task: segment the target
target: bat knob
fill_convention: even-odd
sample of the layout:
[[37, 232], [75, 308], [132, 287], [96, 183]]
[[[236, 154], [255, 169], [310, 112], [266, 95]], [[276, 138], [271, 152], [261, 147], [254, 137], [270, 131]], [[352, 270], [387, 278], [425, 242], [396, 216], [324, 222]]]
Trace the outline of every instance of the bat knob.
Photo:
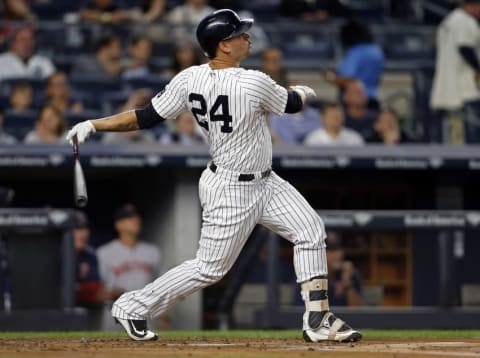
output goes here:
[[75, 198], [75, 203], [77, 207], [82, 208], [86, 206], [88, 202], [88, 198], [83, 196], [82, 196]]

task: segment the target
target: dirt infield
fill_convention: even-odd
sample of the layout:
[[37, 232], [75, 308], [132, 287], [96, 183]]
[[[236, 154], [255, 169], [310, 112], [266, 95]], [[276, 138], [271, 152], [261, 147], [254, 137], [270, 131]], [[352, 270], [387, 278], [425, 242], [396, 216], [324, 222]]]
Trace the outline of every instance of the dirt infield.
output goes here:
[[60, 338], [0, 339], [0, 357], [10, 357], [14, 358], [23, 357], [94, 357], [113, 358], [136, 357], [214, 357], [218, 358], [247, 357], [280, 357], [320, 357], [324, 358], [337, 357], [396, 357], [480, 357], [480, 339], [465, 339], [449, 340], [443, 339], [424, 341], [426, 340], [367, 340], [354, 344], [306, 343], [299, 339], [215, 339], [209, 338], [187, 339], [164, 339], [154, 342], [134, 342], [125, 338], [101, 339], [83, 338]]

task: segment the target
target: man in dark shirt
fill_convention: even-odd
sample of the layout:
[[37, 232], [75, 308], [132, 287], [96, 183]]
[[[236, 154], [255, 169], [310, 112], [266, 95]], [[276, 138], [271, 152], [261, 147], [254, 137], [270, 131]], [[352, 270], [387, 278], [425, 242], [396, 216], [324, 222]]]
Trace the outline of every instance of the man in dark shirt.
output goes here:
[[351, 306], [364, 305], [365, 303], [363, 296], [361, 280], [358, 272], [354, 267], [352, 262], [344, 259], [344, 251], [341, 244], [340, 237], [335, 233], [329, 231], [326, 243], [327, 241], [327, 256], [329, 292], [329, 300], [332, 306]]

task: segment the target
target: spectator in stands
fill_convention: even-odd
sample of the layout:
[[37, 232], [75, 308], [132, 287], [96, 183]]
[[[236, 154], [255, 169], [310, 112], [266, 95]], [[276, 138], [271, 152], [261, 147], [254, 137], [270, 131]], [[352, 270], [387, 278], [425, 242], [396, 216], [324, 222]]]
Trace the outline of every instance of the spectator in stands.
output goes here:
[[[152, 131], [146, 130], [136, 130], [138, 131], [120, 132], [109, 132], [104, 134], [102, 138], [102, 143], [113, 144], [142, 143], [151, 143], [155, 142], [155, 136]], [[137, 89], [131, 93], [127, 101], [119, 110], [121, 112], [145, 107], [150, 101], [153, 95], [150, 89]]]
[[135, 36], [131, 41], [128, 47], [128, 56], [124, 72], [122, 73], [122, 77], [126, 79], [144, 77], [146, 77], [150, 75], [152, 71], [150, 63], [152, 52], [152, 41], [146, 36]]
[[132, 204], [124, 204], [115, 210], [113, 216], [115, 229], [118, 234], [118, 238], [107, 243], [98, 248], [97, 252], [100, 270], [100, 275], [102, 279], [108, 303], [105, 307], [104, 312], [103, 328], [107, 330], [115, 328], [110, 314], [111, 302], [119, 297], [124, 292], [142, 288], [148, 283], [152, 281], [160, 275], [162, 259], [160, 252], [157, 247], [152, 244], [140, 241], [142, 226], [142, 222], [141, 217], [136, 207]]
[[368, 108], [368, 98], [362, 82], [355, 80], [356, 81], [351, 81], [346, 84], [343, 95], [343, 100], [345, 120], [345, 126], [359, 132], [365, 140], [369, 138], [373, 135], [373, 124], [378, 114], [378, 111], [373, 109]]
[[384, 67], [384, 55], [382, 49], [374, 41], [372, 33], [367, 25], [355, 20], [350, 20], [341, 27], [340, 34], [340, 38], [344, 54], [336, 72], [332, 70], [325, 70], [323, 73], [325, 80], [338, 86], [343, 91], [348, 82], [355, 80], [360, 80], [364, 85], [369, 101], [369, 107], [374, 108], [379, 108], [378, 92], [378, 88]]
[[166, 10], [167, 0], [138, 0], [137, 3], [138, 3], [134, 8], [130, 9], [128, 16], [130, 20], [138, 22], [147, 23], [152, 22], [159, 19], [165, 14]]
[[195, 26], [206, 16], [215, 10], [212, 7], [208, 6], [208, 0], [186, 0], [183, 4], [175, 7], [167, 13], [167, 21], [174, 25]]
[[84, 7], [80, 9], [79, 14], [80, 20], [98, 23], [106, 25], [113, 24], [121, 24], [129, 20], [130, 16], [129, 11], [118, 6], [115, 0], [90, 0]]
[[55, 106], [47, 104], [40, 109], [35, 125], [34, 129], [27, 134], [24, 140], [25, 143], [30, 144], [38, 144], [42, 143], [47, 144], [53, 144], [65, 142], [65, 131], [67, 128], [67, 123], [63, 115]]
[[45, 89], [45, 94], [47, 101], [47, 103], [53, 105], [63, 113], [69, 112], [78, 113], [84, 110], [83, 105], [81, 101], [72, 98], [71, 89], [68, 80], [67, 76], [62, 72], [56, 72], [48, 77]]
[[307, 135], [321, 127], [321, 117], [319, 111], [311, 106], [304, 106], [303, 111], [293, 114], [286, 113], [281, 115], [276, 115], [270, 114], [269, 119], [270, 129], [274, 143], [295, 144], [302, 143]]
[[31, 109], [33, 100], [33, 90], [31, 86], [26, 82], [17, 83], [12, 87], [9, 99], [10, 104], [9, 109], [14, 112], [19, 113], [27, 111]]
[[17, 143], [17, 139], [13, 136], [4, 131], [3, 124], [4, 118], [3, 111], [0, 110], [0, 144], [15, 144]]
[[344, 127], [344, 114], [341, 105], [337, 102], [324, 102], [322, 109], [323, 128], [320, 128], [308, 134], [303, 143], [309, 146], [321, 146], [325, 145], [330, 146], [359, 146], [364, 144], [364, 140], [359, 133], [351, 129]]
[[166, 71], [165, 75], [172, 77], [188, 67], [196, 65], [201, 65], [203, 58], [197, 47], [187, 41], [178, 45], [172, 55], [170, 68]]
[[389, 145], [393, 145], [412, 142], [414, 141], [401, 129], [397, 112], [392, 108], [387, 107], [382, 110], [377, 117], [374, 123], [374, 132], [372, 137], [368, 139], [369, 142], [376, 143], [381, 143]]
[[185, 145], [201, 144], [204, 143], [203, 137], [199, 134], [200, 130], [199, 130], [194, 117], [192, 113], [187, 111], [178, 116], [174, 123], [174, 129], [170, 132], [166, 133], [160, 137], [160, 142], [163, 144], [169, 144], [173, 143]]
[[31, 26], [23, 26], [11, 34], [7, 52], [0, 54], [0, 81], [9, 78], [28, 77], [45, 78], [52, 74], [55, 70], [53, 63], [48, 58], [34, 53], [35, 49], [35, 42], [34, 31]]
[[73, 67], [71, 74], [77, 76], [92, 76], [90, 77], [98, 76], [115, 77], [120, 76], [123, 69], [121, 58], [122, 52], [120, 39], [114, 35], [110, 35], [102, 38], [98, 41], [95, 47], [95, 56], [87, 56], [79, 58]]
[[344, 250], [342, 246], [341, 239], [336, 232], [329, 232], [326, 240], [327, 248], [326, 252], [328, 269], [329, 301], [331, 306], [352, 306], [365, 305], [362, 289], [362, 285], [359, 273], [351, 261], [345, 260], [344, 255]]
[[99, 268], [96, 252], [89, 244], [90, 232], [87, 216], [82, 211], [76, 211], [74, 215], [74, 226], [73, 233], [74, 247], [76, 255], [76, 304], [80, 306], [85, 306], [93, 309], [103, 302], [103, 291], [100, 277]]
[[348, 8], [339, 0], [282, 0], [280, 8], [282, 15], [291, 17], [300, 18], [306, 21], [319, 22], [323, 22], [327, 20], [331, 17], [345, 16], [348, 15]]
[[480, 63], [477, 52], [480, 41], [480, 30], [477, 22], [480, 17], [480, 0], [466, 0], [463, 4], [449, 14], [439, 26], [437, 33], [437, 57], [430, 104], [433, 110], [437, 111], [439, 120], [438, 125], [425, 129], [433, 133], [439, 133], [436, 137], [446, 143], [458, 144], [465, 143], [480, 143], [480, 93], [477, 82], [480, 77]]
[[281, 49], [274, 47], [270, 47], [263, 50], [261, 54], [261, 71], [267, 74], [280, 85], [284, 87], [288, 86], [287, 72], [284, 65], [283, 60], [283, 54]]

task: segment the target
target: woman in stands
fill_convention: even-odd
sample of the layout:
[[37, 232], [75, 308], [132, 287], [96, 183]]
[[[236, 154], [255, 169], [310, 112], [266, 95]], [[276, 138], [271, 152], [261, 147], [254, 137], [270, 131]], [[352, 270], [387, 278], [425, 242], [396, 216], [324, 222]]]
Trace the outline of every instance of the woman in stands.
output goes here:
[[48, 77], [45, 89], [45, 95], [47, 99], [47, 103], [54, 106], [63, 113], [67, 112], [80, 113], [83, 109], [83, 104], [79, 101], [72, 98], [70, 86], [68, 82], [67, 76], [62, 72], [57, 72]]
[[46, 104], [39, 112], [34, 129], [27, 134], [24, 140], [24, 143], [29, 144], [38, 144], [42, 143], [47, 144], [54, 144], [64, 142], [65, 133], [64, 133], [67, 128], [67, 123], [62, 113], [54, 105]]

